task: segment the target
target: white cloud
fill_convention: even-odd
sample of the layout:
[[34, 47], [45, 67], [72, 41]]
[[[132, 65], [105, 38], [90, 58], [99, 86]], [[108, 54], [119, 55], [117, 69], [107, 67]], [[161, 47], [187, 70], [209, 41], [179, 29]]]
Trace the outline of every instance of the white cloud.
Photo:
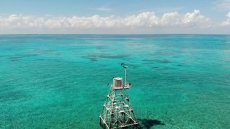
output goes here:
[[220, 10], [225, 10], [229, 11], [230, 9], [230, 0], [217, 0], [213, 3], [215, 4], [217, 9]]
[[47, 17], [39, 17], [31, 16], [17, 15], [13, 14], [9, 16], [0, 16], [0, 29], [7, 28], [44, 28], [48, 29], [59, 28], [87, 29], [91, 29], [100, 28], [104, 29], [113, 28], [122, 28], [120, 29], [129, 28], [152, 28], [158, 26], [162, 27], [166, 26], [168, 27], [173, 26], [171, 27], [192, 28], [196, 27], [199, 28], [205, 28], [211, 26], [211, 20], [208, 18], [200, 14], [199, 10], [195, 10], [192, 13], [180, 14], [177, 12], [166, 13], [161, 17], [157, 17], [154, 12], [144, 12], [138, 15], [133, 15], [125, 17], [111, 16], [106, 17], [102, 17], [98, 15], [96, 15], [89, 17], [80, 17], [76, 16], [70, 17], [55, 17], [51, 16]]
[[185, 15], [181, 15], [176, 12], [168, 13], [164, 14], [161, 20], [162, 24], [164, 25], [187, 27], [195, 27], [206, 28], [211, 26], [211, 21], [210, 19], [205, 17], [206, 16], [200, 15], [200, 14], [199, 10], [194, 10], [194, 12], [192, 13], [186, 13]]
[[227, 19], [227, 20], [222, 23], [221, 22], [221, 26], [230, 26], [230, 12], [226, 15]]
[[188, 13], [184, 15], [182, 19], [183, 19], [182, 22], [183, 26], [192, 26], [196, 27], [194, 26], [200, 26], [198, 27], [204, 28], [211, 27], [211, 21], [210, 19], [205, 17], [206, 16], [200, 15], [200, 14], [199, 10], [194, 10], [194, 12], [192, 13]]

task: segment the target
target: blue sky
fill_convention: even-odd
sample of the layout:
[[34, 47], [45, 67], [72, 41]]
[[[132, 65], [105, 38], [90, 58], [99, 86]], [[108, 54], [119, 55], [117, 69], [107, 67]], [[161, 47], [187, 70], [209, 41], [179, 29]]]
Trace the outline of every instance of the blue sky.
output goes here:
[[151, 33], [155, 34], [160, 33], [166, 34], [171, 33], [179, 33], [184, 34], [188, 33], [197, 34], [230, 34], [230, 0], [195, 0], [191, 1], [179, 0], [175, 1], [171, 0], [116, 0], [112, 1], [100, 0], [86, 0], [82, 1], [76, 0], [35, 0], [31, 1], [27, 0], [0, 0], [0, 34], [23, 33], [70, 33], [96, 33], [94, 34], [103, 33], [109, 33], [113, 34], [122, 33], [128, 34], [137, 33]]

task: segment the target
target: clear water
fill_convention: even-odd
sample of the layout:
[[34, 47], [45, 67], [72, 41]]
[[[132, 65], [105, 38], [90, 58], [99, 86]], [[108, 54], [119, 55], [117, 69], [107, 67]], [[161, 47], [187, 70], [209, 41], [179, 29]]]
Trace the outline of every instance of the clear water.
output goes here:
[[136, 115], [142, 128], [167, 129], [177, 129], [181, 128], [186, 129], [230, 129], [230, 36], [226, 35], [0, 35], [0, 128], [7, 129], [17, 128], [29, 129], [33, 128], [40, 129], [70, 129], [74, 128], [89, 129], [100, 129], [99, 122], [99, 117], [109, 89], [107, 84], [111, 82], [114, 76], [123, 76], [124, 72], [120, 64], [123, 62], [129, 65], [127, 80], [132, 83], [132, 88], [128, 90], [129, 95]]

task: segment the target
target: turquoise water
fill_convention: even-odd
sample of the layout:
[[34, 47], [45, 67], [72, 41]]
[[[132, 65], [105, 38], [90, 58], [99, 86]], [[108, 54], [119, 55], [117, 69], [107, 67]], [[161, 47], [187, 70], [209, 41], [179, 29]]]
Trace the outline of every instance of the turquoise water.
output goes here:
[[136, 115], [142, 128], [165, 129], [230, 129], [230, 57], [230, 36], [226, 35], [0, 35], [0, 128], [7, 129], [29, 129], [33, 128], [40, 129], [70, 129], [75, 128], [84, 129], [100, 129], [99, 122], [99, 116], [109, 90], [108, 83], [111, 83], [112, 77], [123, 76], [124, 72], [120, 64], [123, 62], [129, 65], [127, 73], [127, 80], [132, 83], [132, 88], [128, 90], [129, 96]]

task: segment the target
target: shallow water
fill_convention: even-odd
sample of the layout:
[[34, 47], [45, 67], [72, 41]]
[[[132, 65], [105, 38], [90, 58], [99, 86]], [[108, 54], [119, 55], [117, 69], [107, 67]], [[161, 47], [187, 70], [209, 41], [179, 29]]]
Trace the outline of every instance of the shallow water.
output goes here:
[[96, 128], [100, 129], [99, 122], [99, 116], [109, 90], [107, 84], [111, 82], [113, 76], [123, 76], [124, 72], [120, 64], [123, 62], [129, 65], [127, 78], [132, 84], [132, 88], [128, 90], [129, 95], [136, 115], [142, 128], [167, 129], [169, 128], [198, 129], [202, 128], [207, 129], [213, 128], [220, 129], [226, 129], [230, 128], [229, 120], [230, 118], [230, 50], [230, 36], [226, 35], [0, 35], [0, 128], [29, 128], [58, 128], [62, 129], [83, 128]]

